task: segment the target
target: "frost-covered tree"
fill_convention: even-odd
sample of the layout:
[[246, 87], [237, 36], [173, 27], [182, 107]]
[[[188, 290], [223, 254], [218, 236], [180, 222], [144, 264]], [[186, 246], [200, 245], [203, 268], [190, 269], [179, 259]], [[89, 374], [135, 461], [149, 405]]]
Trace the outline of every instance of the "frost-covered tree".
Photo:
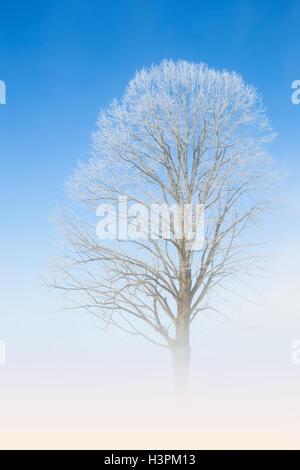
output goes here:
[[[138, 72], [129, 84], [121, 101], [114, 101], [106, 111], [101, 112], [93, 138], [94, 146], [90, 161], [80, 165], [67, 184], [72, 197], [83, 203], [84, 211], [90, 207], [92, 216], [88, 219], [62, 216], [59, 220], [63, 227], [64, 252], [57, 267], [55, 286], [68, 292], [75, 307], [82, 308], [99, 318], [106, 325], [114, 325], [129, 333], [140, 336], [171, 351], [176, 380], [181, 389], [186, 389], [190, 360], [190, 332], [193, 322], [207, 310], [214, 309], [214, 296], [250, 268], [251, 258], [248, 245], [253, 242], [252, 227], [259, 213], [267, 204], [265, 188], [269, 172], [268, 160], [263, 147], [273, 136], [259, 96], [254, 88], [246, 85], [239, 75], [225, 71], [217, 71], [200, 64], [169, 60]], [[121, 197], [128, 197], [128, 204], [137, 203], [150, 210], [153, 204], [175, 205], [183, 210], [186, 205], [200, 204], [205, 210], [205, 240], [202, 246], [195, 249], [191, 240], [184, 234], [176, 237], [174, 220], [170, 225], [171, 229], [168, 237], [163, 237], [159, 228], [153, 236], [145, 237], [147, 223], [141, 224], [146, 215], [129, 214], [129, 223], [141, 236], [127, 239], [116, 232], [116, 240], [100, 240], [96, 233], [96, 210], [99, 205], [108, 204], [117, 208]]]

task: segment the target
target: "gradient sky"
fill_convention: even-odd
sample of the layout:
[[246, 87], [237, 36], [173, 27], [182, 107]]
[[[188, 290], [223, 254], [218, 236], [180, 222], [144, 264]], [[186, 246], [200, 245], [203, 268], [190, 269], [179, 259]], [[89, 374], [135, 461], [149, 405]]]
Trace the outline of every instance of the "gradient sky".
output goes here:
[[[299, 0], [183, 1], [98, 1], [66, 0], [0, 2], [0, 79], [5, 81], [7, 89], [7, 105], [0, 105], [0, 150], [1, 162], [0, 191], [1, 223], [1, 282], [0, 339], [7, 341], [8, 363], [4, 378], [12, 388], [22, 367], [36, 364], [69, 363], [98, 364], [101, 353], [111, 346], [110, 338], [91, 328], [92, 321], [68, 314], [54, 313], [56, 304], [41, 285], [40, 277], [43, 273], [46, 257], [51, 253], [53, 228], [49, 220], [52, 209], [64, 202], [64, 183], [78, 160], [87, 158], [90, 146], [90, 134], [94, 129], [96, 117], [101, 107], [106, 107], [114, 97], [120, 97], [136, 70], [168, 58], [207, 63], [211, 67], [236, 71], [261, 92], [271, 121], [278, 135], [270, 150], [277, 162], [283, 165], [290, 174], [279, 195], [288, 211], [283, 221], [266, 229], [275, 234], [275, 243], [293, 246], [286, 257], [291, 254], [299, 239], [300, 124], [300, 107], [291, 103], [291, 83], [300, 78], [300, 4]], [[121, 339], [120, 349], [130, 341]]]

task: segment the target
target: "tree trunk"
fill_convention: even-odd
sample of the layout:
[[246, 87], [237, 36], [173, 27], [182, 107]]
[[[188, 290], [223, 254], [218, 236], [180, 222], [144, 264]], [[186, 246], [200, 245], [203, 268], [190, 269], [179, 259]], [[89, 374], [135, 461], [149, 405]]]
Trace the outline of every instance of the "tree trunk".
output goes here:
[[189, 320], [188, 316], [180, 315], [177, 321], [176, 330], [176, 340], [172, 351], [173, 367], [176, 390], [180, 399], [186, 400], [188, 397], [188, 381], [190, 361], [190, 347]]
[[173, 366], [175, 383], [179, 397], [184, 400], [187, 400], [188, 396], [188, 380], [190, 361], [190, 325], [191, 303], [191, 267], [190, 255], [187, 254], [185, 248], [182, 251], [180, 259], [180, 279], [179, 292], [177, 304], [176, 331], [176, 336], [172, 350], [173, 360]]

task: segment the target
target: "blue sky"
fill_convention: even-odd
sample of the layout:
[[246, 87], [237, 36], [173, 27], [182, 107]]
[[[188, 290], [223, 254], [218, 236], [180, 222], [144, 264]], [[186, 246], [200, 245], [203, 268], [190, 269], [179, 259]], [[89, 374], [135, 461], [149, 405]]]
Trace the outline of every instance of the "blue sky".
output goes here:
[[[18, 357], [27, 349], [42, 348], [47, 331], [57, 334], [57, 323], [42, 313], [49, 300], [38, 283], [46, 257], [52, 249], [52, 242], [49, 236], [53, 230], [48, 218], [55, 205], [64, 201], [64, 183], [78, 160], [87, 158], [90, 146], [90, 134], [94, 129], [97, 114], [101, 107], [106, 107], [114, 97], [120, 97], [136, 70], [167, 58], [204, 62], [212, 67], [236, 71], [261, 91], [270, 119], [279, 136], [270, 149], [276, 160], [284, 165], [291, 174], [285, 186], [291, 192], [287, 200], [298, 199], [300, 170], [299, 157], [300, 107], [291, 103], [291, 83], [300, 78], [300, 1], [200, 1], [84, 1], [29, 1], [0, 2], [0, 79], [7, 83], [7, 105], [0, 105], [0, 135], [1, 175], [0, 179], [1, 221], [1, 281], [4, 292], [4, 304], [0, 312], [0, 335], [14, 346], [18, 342], [23, 344]], [[298, 222], [293, 220], [290, 226], [282, 225], [281, 236], [297, 237]], [[39, 340], [35, 339], [25, 346], [21, 339], [24, 330], [29, 335], [39, 331]], [[71, 327], [68, 316], [65, 325], [61, 324], [61, 345]], [[81, 325], [73, 326], [75, 339], [82, 342]], [[46, 341], [47, 347], [53, 348], [53, 338]], [[99, 336], [93, 335], [95, 345]]]
[[0, 29], [0, 79], [5, 81], [7, 86], [7, 105], [0, 108], [1, 175], [2, 217], [8, 220], [1, 235], [8, 240], [15, 239], [11, 232], [21, 224], [28, 242], [46, 228], [47, 215], [57, 201], [61, 200], [63, 183], [79, 158], [84, 159], [89, 151], [90, 133], [94, 128], [97, 112], [115, 97], [119, 97], [136, 70], [167, 58], [202, 61], [213, 67], [235, 70], [261, 91], [272, 122], [279, 136], [271, 151], [279, 160], [287, 162], [294, 175], [298, 170], [298, 139], [300, 120], [300, 107], [291, 104], [291, 82], [300, 77], [299, 30], [300, 4], [296, 1], [218, 1], [214, 2], [194, 1], [181, 2], [153, 1], [149, 2], [133, 1], [120, 2], [94, 1], [76, 1], [25, 2], [1, 2]]

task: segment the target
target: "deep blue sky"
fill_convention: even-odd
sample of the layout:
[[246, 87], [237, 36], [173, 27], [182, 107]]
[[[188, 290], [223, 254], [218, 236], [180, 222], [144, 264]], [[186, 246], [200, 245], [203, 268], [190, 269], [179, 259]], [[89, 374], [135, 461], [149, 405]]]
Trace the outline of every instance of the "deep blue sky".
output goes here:
[[97, 112], [116, 96], [120, 96], [129, 80], [140, 67], [160, 62], [163, 58], [184, 59], [198, 62], [202, 61], [213, 67], [235, 70], [261, 91], [274, 127], [279, 133], [274, 153], [298, 168], [297, 156], [299, 139], [300, 107], [291, 104], [291, 81], [300, 78], [300, 3], [296, 1], [166, 1], [50, 1], [45, 2], [35, 1], [1, 2], [0, 21], [0, 79], [5, 80], [7, 87], [7, 105], [0, 107], [1, 177], [1, 199], [5, 204], [3, 216], [13, 217], [17, 223], [39, 224], [61, 196], [63, 182], [79, 158], [85, 158], [89, 148], [89, 136], [94, 127]]
[[[1, 169], [0, 188], [1, 226], [0, 239], [3, 250], [0, 263], [4, 266], [2, 284], [5, 290], [14, 291], [21, 286], [32, 285], [32, 279], [37, 277], [49, 250], [50, 242], [46, 239], [50, 229], [49, 214], [64, 197], [63, 184], [79, 159], [86, 159], [97, 113], [115, 97], [119, 97], [137, 69], [168, 58], [204, 62], [212, 67], [237, 71], [249, 82], [260, 90], [278, 138], [272, 146], [272, 152], [277, 160], [284, 163], [291, 174], [288, 186], [297, 196], [299, 192], [300, 105], [291, 104], [291, 83], [300, 78], [300, 0], [182, 1], [147, 0], [101, 1], [82, 0], [38, 1], [2, 1], [0, 3], [0, 79], [7, 83], [7, 105], [0, 105], [0, 141]], [[26, 303], [34, 294], [27, 293]]]

